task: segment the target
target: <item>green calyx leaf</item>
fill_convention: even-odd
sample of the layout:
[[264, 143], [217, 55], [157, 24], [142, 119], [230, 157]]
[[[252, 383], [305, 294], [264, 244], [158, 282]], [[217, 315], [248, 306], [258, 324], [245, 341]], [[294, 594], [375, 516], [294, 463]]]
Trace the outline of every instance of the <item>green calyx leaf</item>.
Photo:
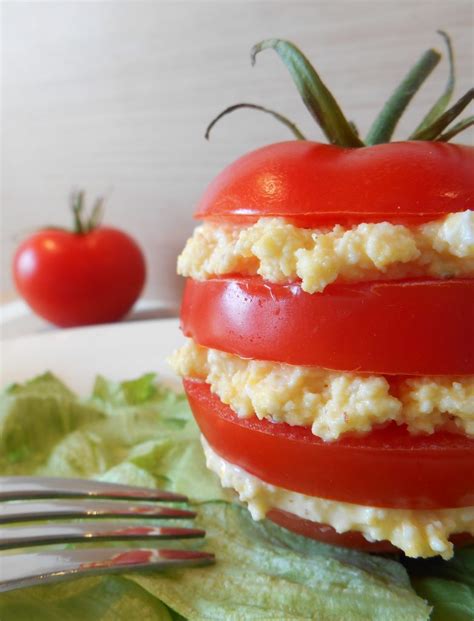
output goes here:
[[[472, 88], [464, 95], [450, 108], [441, 115], [432, 123], [424, 129], [415, 133], [410, 136], [410, 140], [436, 140], [441, 136], [443, 131], [447, 128], [450, 123], [454, 121], [457, 117], [467, 106], [474, 98], [474, 88]], [[455, 131], [457, 133], [469, 125], [468, 124]]]
[[244, 108], [258, 110], [267, 113], [271, 115], [291, 130], [297, 140], [305, 140], [304, 136], [297, 126], [286, 117], [279, 113], [265, 107], [256, 104], [246, 103], [240, 103], [231, 106], [222, 111], [218, 116], [214, 118], [208, 126], [205, 133], [205, 138], [209, 140], [211, 130], [216, 123], [224, 116], [236, 110]]
[[364, 145], [345, 116], [331, 93], [322, 81], [310, 62], [294, 44], [281, 39], [267, 39], [254, 46], [251, 51], [251, 60], [254, 65], [257, 54], [266, 49], [274, 49], [286, 66], [309, 112], [317, 122], [331, 143], [344, 147], [360, 147]]
[[89, 218], [85, 218], [84, 212], [85, 206], [85, 192], [82, 190], [72, 192], [70, 202], [74, 220], [73, 232], [80, 235], [87, 234], [99, 226], [102, 220], [104, 210], [103, 207], [103, 198], [96, 199], [91, 214]]
[[454, 90], [455, 82], [455, 74], [454, 53], [449, 35], [443, 31], [437, 31], [443, 38], [447, 48], [448, 56], [448, 63], [449, 67], [448, 80], [445, 89], [439, 98], [422, 120], [413, 133], [420, 132], [426, 128], [444, 112], [449, 104]]
[[448, 141], [459, 133], [470, 127], [474, 124], [474, 116], [470, 116], [454, 125], [449, 129], [445, 132], [438, 136], [436, 140], [440, 142], [446, 142]]
[[[474, 89], [471, 89], [450, 108], [446, 110], [453, 94], [455, 83], [455, 74], [454, 55], [450, 37], [443, 31], [437, 31], [443, 38], [447, 48], [449, 69], [447, 82], [444, 91], [422, 120], [414, 132], [409, 136], [408, 140], [431, 141], [442, 141], [446, 142], [465, 129], [473, 125], [472, 116], [459, 122], [450, 129], [448, 127], [474, 98]], [[440, 60], [441, 56], [436, 50], [428, 50], [408, 73], [387, 102], [371, 128], [366, 140], [367, 144], [373, 145], [389, 141], [398, 121], [412, 98]]]
[[[307, 108], [322, 130], [331, 144], [349, 148], [361, 147], [390, 142], [399, 120], [412, 99], [441, 60], [441, 54], [433, 49], [427, 50], [405, 76], [388, 100], [370, 128], [365, 143], [360, 137], [356, 125], [346, 118], [337, 102], [305, 55], [291, 42], [277, 38], [263, 40], [251, 49], [251, 61], [254, 66], [257, 54], [266, 49], [274, 49], [287, 68]], [[450, 127], [449, 126], [473, 99], [474, 89], [469, 91], [451, 107], [447, 109], [455, 88], [455, 66], [453, 49], [450, 38], [446, 32], [438, 31], [446, 46], [448, 59], [448, 79], [443, 91], [408, 140], [447, 142], [459, 133], [474, 124], [472, 115]], [[208, 140], [211, 129], [222, 117], [238, 109], [247, 108], [264, 112], [271, 115], [288, 128], [297, 140], [307, 140], [299, 128], [285, 116], [266, 107], [249, 103], [238, 103], [227, 108], [211, 121], [206, 130], [205, 136]]]
[[409, 103], [415, 94], [439, 62], [441, 58], [441, 54], [431, 49], [426, 51], [414, 66], [410, 70], [386, 103], [370, 129], [365, 142], [370, 145], [389, 142], [392, 136], [398, 122]]

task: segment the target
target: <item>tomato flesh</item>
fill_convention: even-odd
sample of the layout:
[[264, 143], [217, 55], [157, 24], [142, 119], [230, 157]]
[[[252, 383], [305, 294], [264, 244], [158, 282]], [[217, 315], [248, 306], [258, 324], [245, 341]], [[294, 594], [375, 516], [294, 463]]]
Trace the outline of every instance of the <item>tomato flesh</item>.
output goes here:
[[255, 418], [241, 419], [211, 391], [209, 386], [203, 382], [185, 378], [184, 386], [191, 408], [201, 431], [215, 451], [225, 459], [268, 483], [303, 494], [352, 503], [389, 508], [428, 509], [474, 506], [474, 440], [465, 436], [441, 431], [428, 436], [409, 434], [405, 427], [397, 427], [394, 423], [361, 437], [345, 437], [333, 442], [325, 442], [311, 433], [310, 428], [271, 422]]
[[307, 294], [299, 284], [279, 285], [265, 282], [260, 277], [215, 278], [204, 281], [187, 280], [181, 312], [181, 322], [184, 333], [202, 345], [248, 358], [277, 361], [297, 365], [308, 365], [337, 370], [381, 374], [436, 375], [440, 374], [461, 375], [474, 374], [474, 280], [419, 280], [329, 285], [323, 293]]
[[[401, 551], [388, 541], [368, 542], [360, 532], [351, 531], [340, 533], [330, 526], [301, 518], [288, 512], [276, 509], [272, 509], [266, 516], [266, 518], [283, 527], [296, 533], [328, 544], [357, 549], [363, 551], [375, 553], [394, 553]], [[457, 546], [469, 545], [474, 543], [474, 537], [468, 533], [459, 533], [451, 536], [450, 539], [453, 544]]]
[[448, 213], [472, 209], [474, 202], [474, 176], [472, 172], [474, 161], [474, 147], [436, 142], [396, 142], [354, 149], [306, 141], [289, 141], [266, 146], [243, 156], [228, 166], [213, 180], [198, 205], [195, 216], [200, 219], [222, 218], [229, 221], [247, 221], [261, 217], [281, 216], [290, 219], [301, 226], [335, 223], [343, 224], [384, 221], [413, 223], [436, 219]]

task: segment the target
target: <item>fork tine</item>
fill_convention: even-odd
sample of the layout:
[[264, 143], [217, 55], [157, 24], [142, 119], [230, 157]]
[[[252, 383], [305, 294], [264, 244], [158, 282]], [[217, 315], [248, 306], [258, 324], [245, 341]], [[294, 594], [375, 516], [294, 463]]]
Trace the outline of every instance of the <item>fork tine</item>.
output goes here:
[[75, 543], [101, 541], [141, 540], [145, 539], [160, 540], [201, 538], [205, 536], [205, 531], [200, 529], [171, 527], [161, 527], [130, 523], [118, 525], [114, 522], [104, 522], [92, 523], [50, 524], [33, 525], [0, 529], [0, 549], [10, 549], [24, 547], [62, 543]]
[[146, 503], [133, 504], [122, 501], [90, 500], [52, 500], [41, 502], [34, 501], [26, 502], [10, 502], [0, 503], [0, 523], [5, 523], [69, 518], [123, 518], [186, 519], [196, 518], [196, 512]]
[[85, 497], [90, 497], [116, 499], [123, 499], [148, 500], [174, 502], [184, 502], [188, 500], [186, 496], [166, 491], [92, 480], [49, 477], [32, 477], [12, 476], [10, 477], [0, 477], [0, 500], [19, 500], [66, 497], [72, 498]]
[[35, 552], [34, 554], [12, 554], [0, 556], [0, 593], [19, 588], [58, 581], [74, 577], [81, 577], [85, 575], [111, 573], [126, 571], [147, 570], [151, 569], [158, 570], [174, 568], [207, 565], [212, 564], [215, 559], [214, 555], [206, 552], [177, 550], [142, 549], [98, 548]]

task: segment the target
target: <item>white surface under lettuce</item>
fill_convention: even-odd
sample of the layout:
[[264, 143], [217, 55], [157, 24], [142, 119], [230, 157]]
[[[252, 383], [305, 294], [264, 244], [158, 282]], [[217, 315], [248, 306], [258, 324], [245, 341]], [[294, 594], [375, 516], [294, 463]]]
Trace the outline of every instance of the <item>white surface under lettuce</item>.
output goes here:
[[0, 383], [2, 387], [14, 382], [21, 382], [49, 370], [78, 392], [83, 395], [90, 391], [95, 377], [100, 374], [114, 380], [129, 379], [148, 372], [156, 372], [161, 379], [178, 384], [178, 380], [165, 361], [167, 357], [185, 341], [179, 328], [179, 319], [167, 319], [140, 321], [90, 327], [58, 330], [6, 340], [1, 343], [0, 370]]

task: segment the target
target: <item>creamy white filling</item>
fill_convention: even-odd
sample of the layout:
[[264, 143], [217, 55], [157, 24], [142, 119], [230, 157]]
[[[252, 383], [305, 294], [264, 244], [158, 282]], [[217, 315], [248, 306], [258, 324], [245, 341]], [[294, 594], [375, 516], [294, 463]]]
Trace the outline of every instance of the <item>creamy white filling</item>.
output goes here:
[[474, 277], [474, 210], [451, 214], [439, 220], [416, 226], [395, 225], [387, 222], [359, 224], [348, 229], [338, 225], [330, 229], [307, 229], [296, 227], [282, 218], [262, 218], [252, 225], [247, 227], [208, 223], [198, 226], [178, 259], [178, 274], [201, 280], [217, 275], [236, 273], [247, 275], [259, 274], [268, 281], [278, 283], [301, 280], [302, 289], [310, 293], [323, 291], [326, 286], [335, 281], [357, 281], [427, 276], [442, 278], [460, 276]]
[[305, 519], [332, 526], [338, 533], [353, 531], [360, 532], [370, 542], [387, 540], [402, 550], [410, 557], [427, 557], [439, 555], [448, 560], [453, 554], [453, 546], [449, 539], [452, 534], [466, 532], [474, 535], [474, 507], [433, 510], [413, 510], [380, 508], [330, 500], [309, 496], [270, 485], [220, 457], [210, 446], [203, 436], [201, 438], [208, 468], [217, 474], [223, 487], [232, 488], [238, 493], [240, 500], [246, 503], [253, 518], [257, 520], [264, 518], [267, 512], [272, 508], [284, 510]]
[[456, 377], [415, 377], [399, 381], [395, 393], [384, 376], [368, 375], [330, 371], [320, 368], [246, 359], [220, 351], [203, 347], [190, 340], [173, 355], [170, 362], [177, 374], [203, 380], [209, 384], [213, 392], [241, 418], [255, 416], [280, 422], [311, 427], [313, 433], [327, 441], [335, 440], [341, 435], [348, 432], [368, 433], [373, 426], [393, 421], [407, 426], [411, 433], [433, 433], [438, 427], [451, 425], [468, 435], [474, 435], [474, 376]]

